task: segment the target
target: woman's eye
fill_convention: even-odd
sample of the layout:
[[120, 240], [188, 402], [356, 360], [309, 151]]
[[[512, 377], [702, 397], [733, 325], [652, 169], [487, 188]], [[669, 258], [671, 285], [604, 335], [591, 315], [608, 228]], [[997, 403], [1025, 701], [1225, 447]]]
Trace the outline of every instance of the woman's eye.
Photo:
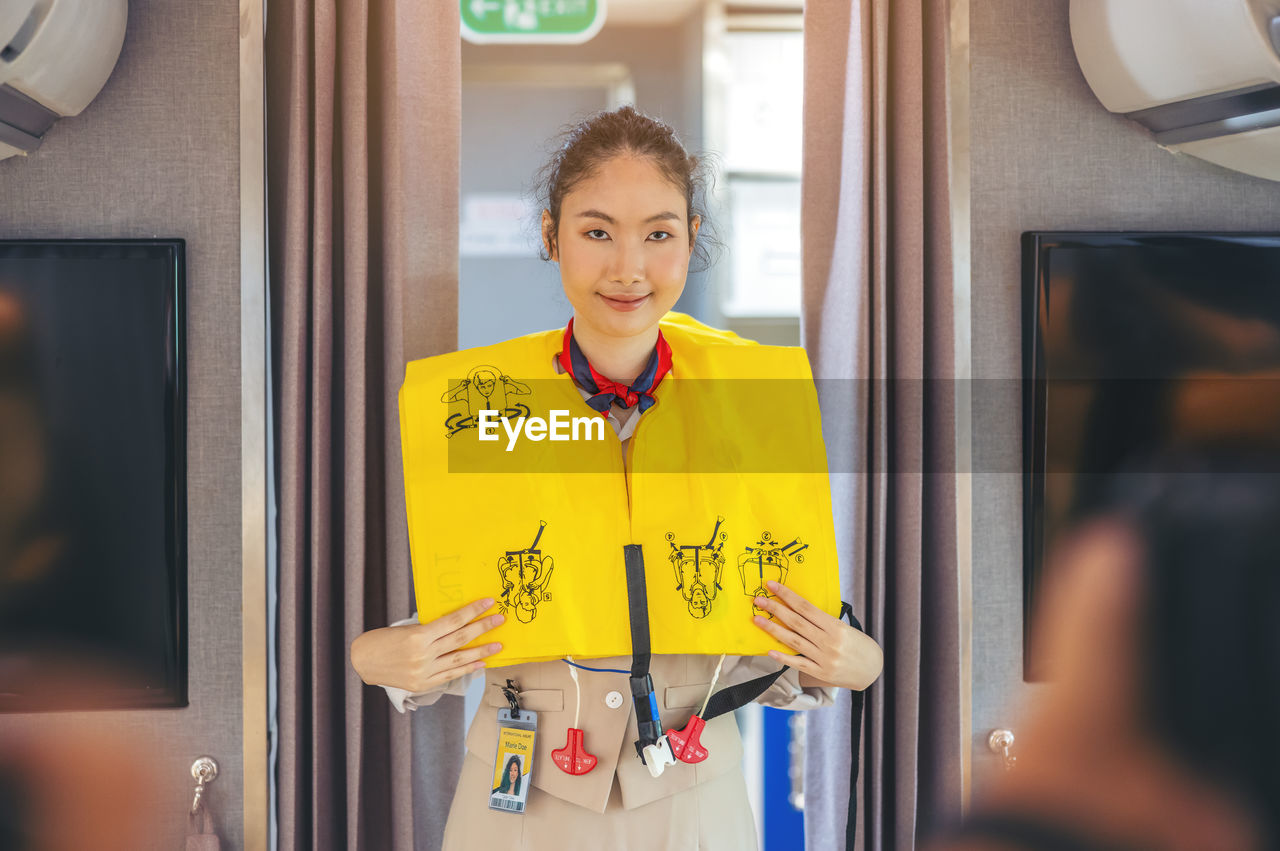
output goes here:
[[672, 237], [671, 233], [664, 231], [656, 231], [651, 233], [649, 238], [658, 241], [663, 241]]
[[608, 239], [608, 233], [601, 229], [593, 229], [586, 232], [586, 235], [589, 239], [598, 240]]

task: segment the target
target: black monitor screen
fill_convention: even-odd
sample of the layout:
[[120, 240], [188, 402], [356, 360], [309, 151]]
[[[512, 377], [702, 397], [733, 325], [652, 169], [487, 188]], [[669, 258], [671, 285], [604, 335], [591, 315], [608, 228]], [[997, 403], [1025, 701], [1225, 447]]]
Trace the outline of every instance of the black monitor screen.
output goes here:
[[181, 240], [79, 241], [0, 241], [0, 711], [125, 707], [181, 706], [186, 704], [186, 557], [184, 244]]
[[1203, 448], [1240, 450], [1261, 461], [1280, 457], [1280, 234], [1146, 233], [1038, 233], [1023, 234], [1024, 300], [1024, 557], [1027, 677], [1038, 678], [1030, 625], [1044, 552], [1073, 515], [1087, 513], [1117, 470], [1141, 471], [1145, 463], [1157, 463], [1162, 452]]

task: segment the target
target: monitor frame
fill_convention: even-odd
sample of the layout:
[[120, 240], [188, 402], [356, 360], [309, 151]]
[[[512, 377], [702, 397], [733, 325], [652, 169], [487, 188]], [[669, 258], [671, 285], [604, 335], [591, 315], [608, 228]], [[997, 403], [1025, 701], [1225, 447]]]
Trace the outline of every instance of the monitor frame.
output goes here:
[[1263, 240], [1274, 241], [1280, 252], [1280, 231], [1124, 231], [1026, 231], [1021, 234], [1022, 360], [1021, 364], [1022, 464], [1023, 639], [1023, 682], [1045, 682], [1043, 663], [1037, 664], [1032, 652], [1033, 611], [1043, 575], [1045, 555], [1044, 525], [1045, 479], [1047, 472], [1047, 439], [1046, 428], [1048, 397], [1046, 355], [1043, 347], [1042, 322], [1048, 317], [1049, 249], [1070, 247], [1097, 248], [1141, 245], [1158, 242], [1179, 241]]
[[189, 705], [188, 615], [187, 390], [186, 241], [180, 238], [50, 239], [0, 239], [0, 259], [22, 258], [30, 250], [31, 256], [44, 257], [49, 248], [59, 248], [68, 259], [90, 259], [131, 256], [165, 261], [171, 271], [165, 304], [166, 322], [170, 336], [165, 366], [166, 445], [165, 450], [165, 534], [166, 572], [169, 583], [169, 616], [173, 618], [173, 640], [167, 649], [175, 661], [172, 680], [158, 687], [100, 689], [84, 694], [38, 694], [5, 691], [0, 683], [0, 713], [23, 713], [65, 711], [182, 708]]

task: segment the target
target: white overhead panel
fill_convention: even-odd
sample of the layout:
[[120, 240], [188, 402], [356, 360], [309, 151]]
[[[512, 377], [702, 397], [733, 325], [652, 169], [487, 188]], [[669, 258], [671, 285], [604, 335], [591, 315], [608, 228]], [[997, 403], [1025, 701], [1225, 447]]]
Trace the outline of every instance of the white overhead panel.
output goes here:
[[1147, 126], [1162, 146], [1266, 179], [1280, 180], [1280, 0], [1070, 0], [1071, 39], [1084, 77], [1104, 107]]
[[59, 117], [78, 115], [101, 91], [121, 54], [127, 19], [127, 0], [0, 0], [0, 159], [18, 153], [27, 153], [39, 146], [42, 137]]
[[705, 5], [704, 0], [610, 0], [610, 12], [608, 24], [612, 26], [669, 26], [682, 21]]

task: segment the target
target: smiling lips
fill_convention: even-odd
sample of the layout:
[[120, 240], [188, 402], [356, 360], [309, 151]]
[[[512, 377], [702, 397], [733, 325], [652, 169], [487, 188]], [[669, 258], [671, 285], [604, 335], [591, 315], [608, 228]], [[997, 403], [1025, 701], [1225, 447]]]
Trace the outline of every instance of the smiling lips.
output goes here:
[[611, 296], [600, 293], [600, 297], [613, 309], [623, 312], [629, 312], [637, 309], [649, 298], [650, 294], [636, 296], [632, 295], [619, 295]]

